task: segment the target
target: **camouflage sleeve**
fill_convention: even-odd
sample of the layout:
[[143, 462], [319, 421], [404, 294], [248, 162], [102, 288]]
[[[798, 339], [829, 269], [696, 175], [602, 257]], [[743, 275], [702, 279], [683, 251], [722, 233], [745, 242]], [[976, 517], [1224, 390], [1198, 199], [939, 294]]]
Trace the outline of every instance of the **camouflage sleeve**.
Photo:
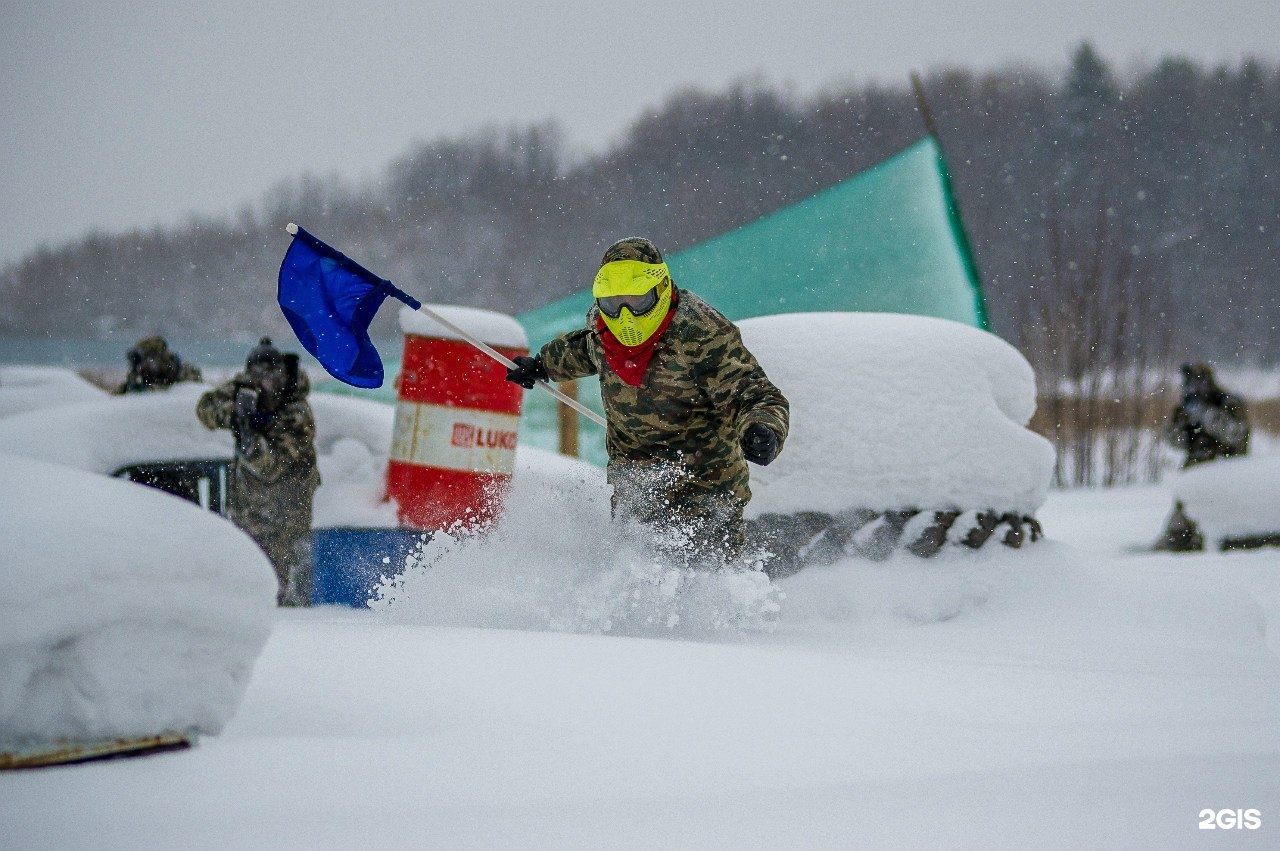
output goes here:
[[588, 340], [591, 332], [588, 328], [582, 328], [557, 337], [543, 346], [539, 353], [549, 378], [554, 381], [564, 381], [595, 374], [599, 371], [590, 356]]
[[1244, 401], [1239, 397], [1227, 394], [1224, 398], [1220, 407], [1209, 408], [1203, 428], [1213, 438], [1241, 452], [1247, 445], [1250, 431]]
[[237, 383], [233, 380], [225, 383], [201, 396], [197, 403], [196, 414], [201, 423], [208, 429], [225, 429], [232, 428], [235, 414], [235, 396]]
[[251, 464], [256, 475], [265, 481], [275, 481], [288, 472], [297, 470], [311, 463], [316, 431], [313, 413], [307, 401], [296, 401], [288, 404], [267, 420], [254, 438], [253, 449], [247, 459]]
[[727, 413], [739, 438], [752, 423], [760, 423], [770, 428], [778, 438], [779, 453], [789, 433], [789, 403], [783, 394], [769, 379], [756, 359], [743, 343], [738, 327], [722, 316], [718, 316], [717, 343], [707, 354], [699, 380], [715, 408]]
[[191, 381], [198, 382], [202, 381], [202, 374], [198, 367], [179, 361], [179, 367], [177, 381]]

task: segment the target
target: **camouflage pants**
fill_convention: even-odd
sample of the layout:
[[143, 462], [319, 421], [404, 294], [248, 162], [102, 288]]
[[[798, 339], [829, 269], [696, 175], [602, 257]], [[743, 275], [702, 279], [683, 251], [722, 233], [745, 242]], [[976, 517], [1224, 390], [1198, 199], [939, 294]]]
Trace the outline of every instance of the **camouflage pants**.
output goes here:
[[312, 562], [311, 541], [309, 531], [299, 534], [299, 530], [286, 529], [278, 533], [273, 532], [261, 536], [250, 533], [254, 540], [269, 558], [276, 572], [278, 583], [277, 603], [281, 606], [292, 607], [310, 606], [312, 598]]
[[253, 482], [239, 470], [233, 480], [231, 498], [231, 519], [255, 541], [272, 563], [278, 578], [278, 604], [284, 606], [310, 606], [312, 593], [312, 573], [311, 532], [313, 485], [307, 480], [298, 481], [286, 480], [270, 485]]
[[611, 506], [615, 523], [637, 524], [647, 530], [647, 539], [655, 553], [666, 559], [691, 567], [715, 567], [735, 561], [742, 556], [744, 545], [744, 502], [731, 492], [701, 487], [680, 468], [672, 467], [626, 465], [609, 463], [607, 479], [613, 487]]

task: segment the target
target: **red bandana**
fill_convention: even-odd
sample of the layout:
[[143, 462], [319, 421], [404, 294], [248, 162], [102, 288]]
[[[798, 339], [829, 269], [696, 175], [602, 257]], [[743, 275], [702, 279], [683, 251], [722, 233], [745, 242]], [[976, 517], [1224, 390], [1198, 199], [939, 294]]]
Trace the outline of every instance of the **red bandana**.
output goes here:
[[676, 305], [673, 291], [672, 303], [666, 316], [655, 332], [646, 340], [636, 347], [629, 347], [622, 344], [607, 327], [601, 317], [597, 316], [597, 328], [607, 361], [612, 370], [629, 386], [640, 386], [648, 366], [652, 358], [658, 341], [663, 335], [674, 317]]

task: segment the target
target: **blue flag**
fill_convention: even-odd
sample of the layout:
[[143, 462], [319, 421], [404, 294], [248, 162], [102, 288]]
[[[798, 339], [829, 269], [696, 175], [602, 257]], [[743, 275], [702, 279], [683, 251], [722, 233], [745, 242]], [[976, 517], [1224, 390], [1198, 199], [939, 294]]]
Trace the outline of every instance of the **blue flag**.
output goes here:
[[362, 388], [381, 387], [384, 376], [382, 361], [369, 336], [368, 327], [385, 299], [390, 295], [417, 310], [421, 303], [299, 227], [291, 226], [294, 237], [281, 265], [278, 283], [278, 303], [301, 345], [334, 377], [350, 385]]

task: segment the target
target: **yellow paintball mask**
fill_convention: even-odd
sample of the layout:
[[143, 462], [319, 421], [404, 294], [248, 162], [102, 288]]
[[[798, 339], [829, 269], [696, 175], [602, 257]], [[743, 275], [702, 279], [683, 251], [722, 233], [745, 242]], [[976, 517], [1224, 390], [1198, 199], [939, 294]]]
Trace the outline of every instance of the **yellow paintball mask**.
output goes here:
[[638, 346], [655, 333], [667, 315], [671, 302], [672, 284], [666, 263], [652, 264], [637, 260], [624, 259], [606, 263], [600, 269], [593, 283], [593, 294], [605, 325], [624, 346]]

